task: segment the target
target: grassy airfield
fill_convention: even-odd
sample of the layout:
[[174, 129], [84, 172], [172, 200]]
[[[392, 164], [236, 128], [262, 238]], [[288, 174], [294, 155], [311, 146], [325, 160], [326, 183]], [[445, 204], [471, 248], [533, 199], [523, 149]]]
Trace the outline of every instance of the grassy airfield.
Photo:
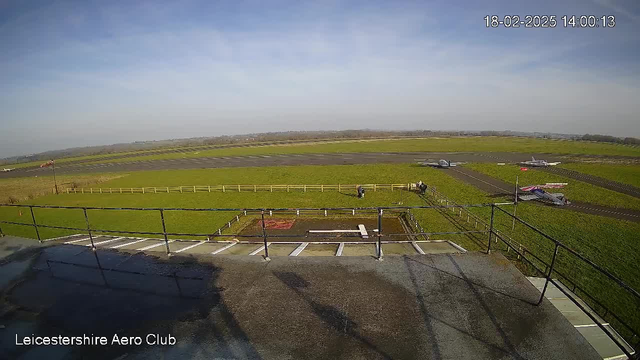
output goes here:
[[[422, 180], [452, 200], [466, 204], [490, 203], [507, 200], [489, 196], [474, 187], [452, 177], [444, 170], [421, 167], [413, 164], [377, 164], [372, 165], [298, 166], [188, 170], [142, 171], [129, 174], [110, 174], [94, 187], [112, 188], [125, 187], [242, 184], [317, 184], [408, 183]], [[27, 204], [103, 207], [182, 207], [186, 208], [341, 207], [392, 206], [402, 201], [403, 205], [425, 205], [416, 194], [405, 191], [368, 191], [364, 199], [356, 199], [355, 190], [338, 192], [278, 192], [135, 194], [67, 194], [42, 196], [21, 202]], [[602, 266], [636, 289], [640, 289], [640, 244], [637, 240], [640, 224], [528, 203], [518, 205], [518, 216]], [[638, 148], [605, 144], [509, 138], [505, 140], [468, 138], [464, 139], [394, 140], [364, 143], [346, 143], [239, 148], [202, 151], [192, 157], [308, 152], [406, 151], [513, 151], [514, 141], [521, 146], [516, 150], [556, 153], [581, 153], [640, 156]], [[638, 199], [557, 175], [539, 171], [520, 172], [517, 166], [498, 166], [491, 164], [467, 164], [473, 169], [509, 182], [520, 176], [520, 184], [525, 185], [549, 182], [569, 182], [569, 186], [563, 191], [570, 199], [623, 208], [640, 209], [640, 203]], [[582, 287], [597, 294], [600, 301], [619, 314], [627, 316], [636, 328], [640, 328], [640, 317], [635, 311], [637, 305], [593, 271], [563, 253], [558, 257], [558, 270], [576, 279]], [[91, 210], [89, 214], [92, 228], [128, 231], [163, 231], [158, 211], [121, 211]], [[167, 211], [165, 215], [168, 232], [212, 233], [233, 218], [238, 212], [201, 212]], [[519, 224], [512, 230], [512, 222], [505, 214], [498, 214], [495, 220], [495, 226], [548, 262], [553, 250], [550, 242]], [[638, 166], [579, 164], [566, 164], [567, 168], [634, 185], [638, 184]], [[84, 228], [85, 222], [82, 210], [35, 209], [36, 220], [42, 224]], [[425, 230], [431, 232], [458, 231], [460, 226], [433, 210], [415, 210], [416, 217]], [[0, 190], [10, 188], [14, 192], [33, 187], [47, 187], [47, 178], [30, 178], [0, 180]], [[452, 240], [469, 250], [482, 250], [486, 245], [485, 233], [472, 238], [460, 235], [440, 236]], [[0, 218], [8, 221], [31, 222], [29, 209], [0, 207]], [[36, 238], [33, 228], [2, 224], [3, 233]], [[41, 237], [48, 238], [79, 232], [41, 228]], [[60, 182], [85, 181], [90, 185], [92, 175], [63, 178]], [[485, 208], [472, 210], [488, 221], [491, 211]], [[462, 224], [464, 229], [473, 230], [473, 223]], [[182, 154], [159, 154], [154, 156], [186, 156]]]

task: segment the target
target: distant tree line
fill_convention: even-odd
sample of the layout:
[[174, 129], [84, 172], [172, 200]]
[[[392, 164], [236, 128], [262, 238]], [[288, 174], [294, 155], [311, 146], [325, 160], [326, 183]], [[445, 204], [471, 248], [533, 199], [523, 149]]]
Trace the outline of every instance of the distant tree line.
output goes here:
[[605, 135], [589, 134], [581, 136], [581, 140], [601, 142], [614, 143], [629, 145], [640, 145], [640, 139], [636, 138], [630, 137], [621, 138], [612, 136]]

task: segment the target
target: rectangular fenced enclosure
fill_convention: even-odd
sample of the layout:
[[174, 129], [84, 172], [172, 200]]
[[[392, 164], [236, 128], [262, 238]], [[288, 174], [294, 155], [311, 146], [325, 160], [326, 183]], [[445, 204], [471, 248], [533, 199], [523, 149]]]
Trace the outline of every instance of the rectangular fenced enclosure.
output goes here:
[[[71, 240], [93, 248], [100, 243], [118, 244], [124, 236], [139, 241], [154, 240], [154, 244], [136, 250], [153, 249], [170, 253], [200, 245], [210, 253], [231, 254], [250, 251], [250, 255], [276, 256], [295, 253], [306, 244], [307, 254], [372, 256], [380, 259], [385, 255], [401, 254], [413, 248], [418, 253], [425, 253], [420, 242], [452, 240], [462, 252], [469, 250], [500, 251], [513, 260], [523, 273], [544, 278], [549, 282], [578, 294], [608, 324], [601, 324], [597, 317], [593, 319], [616, 343], [620, 344], [613, 332], [606, 327], [609, 323], [626, 341], [637, 349], [640, 344], [639, 330], [640, 320], [637, 310], [640, 306], [640, 294], [620, 278], [507, 211], [499, 204], [457, 205], [432, 190], [424, 200], [428, 205], [355, 208], [130, 208], [111, 208], [25, 205], [0, 205], [16, 211], [1, 222], [0, 232], [18, 234], [42, 240], [76, 234], [87, 234], [90, 239]], [[125, 223], [120, 229], [108, 228], [109, 223]], [[238, 247], [228, 246], [225, 242], [243, 243]], [[580, 300], [568, 294], [569, 298], [578, 305]], [[628, 349], [620, 345], [621, 349], [630, 355]], [[57, 216], [56, 212], [64, 212], [64, 217]]]

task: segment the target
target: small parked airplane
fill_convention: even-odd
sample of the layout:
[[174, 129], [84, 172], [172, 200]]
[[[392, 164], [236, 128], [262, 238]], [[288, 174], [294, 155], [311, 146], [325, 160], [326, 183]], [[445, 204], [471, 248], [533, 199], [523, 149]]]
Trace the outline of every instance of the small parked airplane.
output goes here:
[[535, 167], [543, 167], [552, 166], [560, 164], [560, 162], [548, 162], [545, 160], [536, 160], [532, 155], [532, 160], [528, 161], [520, 162], [521, 165], [523, 165]]
[[555, 205], [559, 205], [560, 206], [570, 204], [570, 203], [562, 193], [548, 193], [542, 189], [553, 188], [562, 188], [569, 183], [548, 183], [544, 185], [538, 185], [528, 186], [520, 188], [521, 191], [529, 192], [531, 194], [523, 195], [518, 195], [518, 199], [523, 201], [536, 200], [541, 200], [546, 202], [550, 202]]
[[428, 166], [440, 168], [445, 168], [454, 167], [458, 165], [463, 164], [465, 163], [460, 162], [456, 163], [446, 160], [442, 159], [437, 162], [420, 162], [419, 165], [426, 166]]
[[3, 170], [1, 171], [5, 172], [9, 172], [15, 170], [15, 168], [3, 168]]

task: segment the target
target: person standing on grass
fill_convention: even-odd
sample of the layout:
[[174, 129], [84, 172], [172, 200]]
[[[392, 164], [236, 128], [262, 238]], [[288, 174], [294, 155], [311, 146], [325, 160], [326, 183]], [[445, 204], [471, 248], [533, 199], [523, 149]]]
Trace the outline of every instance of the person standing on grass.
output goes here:
[[358, 185], [357, 188], [357, 194], [358, 198], [363, 198], [364, 196], [364, 190], [362, 186], [360, 185]]

